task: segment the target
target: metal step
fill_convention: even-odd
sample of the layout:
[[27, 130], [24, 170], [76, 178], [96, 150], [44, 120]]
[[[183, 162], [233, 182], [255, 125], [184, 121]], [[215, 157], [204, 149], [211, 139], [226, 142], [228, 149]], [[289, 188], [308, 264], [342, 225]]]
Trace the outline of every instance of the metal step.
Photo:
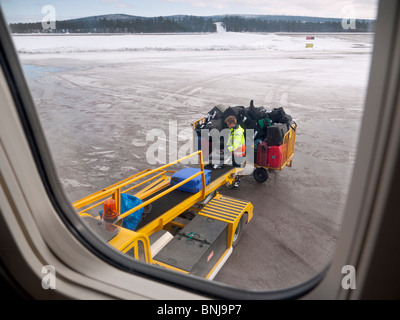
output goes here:
[[246, 208], [248, 206], [249, 202], [217, 194], [199, 213], [199, 214], [210, 218], [215, 219], [229, 223], [233, 223], [238, 220], [242, 213]]

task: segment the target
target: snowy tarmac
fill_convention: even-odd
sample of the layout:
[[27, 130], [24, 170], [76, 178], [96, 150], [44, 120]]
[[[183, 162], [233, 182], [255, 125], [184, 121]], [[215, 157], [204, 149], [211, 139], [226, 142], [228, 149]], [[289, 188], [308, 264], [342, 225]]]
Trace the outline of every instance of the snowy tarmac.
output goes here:
[[[156, 128], [163, 130], [168, 141], [171, 122], [178, 135], [178, 145], [183, 151], [189, 140], [191, 123], [202, 117], [217, 104], [232, 106], [248, 106], [252, 99], [256, 106], [263, 106], [268, 109], [283, 107], [293, 118], [298, 126], [293, 167], [271, 172], [267, 182], [259, 184], [250, 176], [246, 176], [239, 189], [223, 190], [222, 193], [251, 201], [254, 206], [254, 218], [246, 228], [240, 243], [215, 279], [227, 284], [253, 290], [275, 290], [297, 285], [313, 277], [328, 265], [335, 249], [353, 166], [368, 80], [373, 41], [373, 34], [313, 34], [316, 40], [306, 41], [306, 34], [247, 34], [226, 32], [214, 34], [176, 35], [13, 35], [61, 181], [71, 202], [154, 165], [149, 165], [146, 155], [153, 142], [146, 139], [149, 130]], [[314, 48], [306, 48], [306, 43], [312, 43]], [[167, 152], [166, 163], [171, 160]], [[165, 148], [170, 148], [165, 140]]]

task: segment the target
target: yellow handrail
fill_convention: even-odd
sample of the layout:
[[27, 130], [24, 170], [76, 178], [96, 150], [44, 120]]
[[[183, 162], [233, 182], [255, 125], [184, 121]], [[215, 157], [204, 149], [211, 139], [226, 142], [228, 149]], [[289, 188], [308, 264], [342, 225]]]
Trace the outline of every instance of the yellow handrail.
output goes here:
[[143, 244], [144, 253], [145, 257], [145, 262], [150, 263], [152, 263], [151, 252], [150, 254], [151, 249], [150, 242], [147, 236], [137, 233], [133, 242], [134, 242], [133, 249], [134, 247], [134, 256], [136, 260], [139, 260], [139, 242], [140, 240]]
[[289, 157], [293, 155], [294, 154], [295, 144], [296, 134], [297, 126], [298, 125], [294, 124], [294, 128], [291, 131], [291, 136], [289, 140], [288, 151], [288, 153]]
[[[90, 210], [100, 205], [106, 199], [104, 199], [107, 195], [111, 195], [115, 193], [120, 195], [122, 187], [127, 186], [124, 184], [116, 188], [114, 186], [114, 188], [107, 190], [105, 188], [103, 193], [99, 193], [96, 197], [91, 197], [84, 202], [79, 205], [81, 206], [77, 206], [74, 208], [79, 208], [100, 199], [102, 200], [90, 206], [79, 212], [81, 214]], [[158, 174], [136, 185], [125, 190], [124, 189], [124, 193], [132, 190], [144, 184], [149, 182], [154, 179], [164, 174], [167, 171], [163, 171]], [[120, 205], [118, 201], [117, 200], [116, 206], [120, 209]]]
[[201, 172], [199, 172], [170, 188], [157, 195], [150, 199], [144, 202], [140, 205], [135, 207], [128, 211], [123, 214], [121, 214], [119, 218], [122, 219], [126, 217], [132, 213], [142, 208], [155, 201], [169, 193], [178, 188], [192, 179], [200, 175], [204, 175], [204, 173], [200, 171]]
[[192, 128], [193, 130], [196, 129], [197, 125], [200, 124], [204, 124], [206, 119], [206, 117], [204, 117], [196, 121], [192, 124]]
[[88, 196], [73, 203], [73, 206], [77, 209], [81, 208], [94, 201], [96, 201], [92, 199], [99, 199], [103, 198], [107, 195], [111, 194], [116, 190], [125, 186], [126, 185], [130, 184], [132, 179], [144, 173], [145, 172], [149, 171], [149, 169], [147, 169], [130, 177], [126, 179], [121, 181], [101, 190], [94, 193]]
[[[202, 192], [203, 200], [205, 197], [205, 186], [206, 188], [205, 177], [204, 166], [202, 158], [202, 151], [198, 151], [185, 157], [159, 168], [162, 169], [178, 163], [198, 154], [199, 155], [200, 165], [201, 167], [199, 172], [195, 174], [181, 182], [171, 187], [159, 194], [137, 206], [119, 216], [119, 219], [122, 219], [128, 216], [134, 212], [144, 207], [171, 192], [183, 185], [189, 181], [202, 174]], [[147, 174], [143, 175], [146, 176]]]
[[[115, 199], [118, 212], [120, 213], [120, 219], [122, 219], [171, 192], [191, 180], [200, 175], [202, 175], [202, 181], [203, 185], [202, 190], [202, 197], [205, 198], [206, 185], [203, 159], [201, 150], [196, 152], [175, 161], [152, 170], [147, 169], [133, 176], [113, 185], [86, 197], [73, 203], [73, 205], [76, 210], [92, 204], [94, 204], [78, 213], [81, 215], [99, 205], [103, 202], [92, 203], [105, 198], [111, 196]], [[146, 183], [170, 171], [163, 169], [165, 169], [197, 155], [199, 156], [200, 168], [200, 172], [197, 173], [178, 184], [157, 195], [138, 206], [124, 213], [120, 212], [120, 205], [122, 188], [152, 174], [157, 173], [156, 175], [124, 191], [126, 192]]]
[[[79, 212], [81, 214], [90, 210], [99, 205], [104, 201], [106, 197], [113, 196], [113, 198], [116, 198], [116, 202], [117, 210], [119, 210], [120, 206], [120, 198], [119, 196], [122, 190], [122, 188], [136, 181], [136, 179], [131, 179], [139, 174], [133, 176], [120, 182], [113, 185], [86, 197], [73, 203], [73, 205], [76, 210], [86, 206], [96, 201], [101, 200], [101, 201], [90, 206]], [[161, 175], [165, 174], [168, 171], [163, 171], [140, 184], [128, 189], [123, 191], [125, 192], [129, 191], [139, 186], [156, 178]], [[149, 171], [146, 170], [142, 172]]]
[[282, 165], [286, 163], [292, 156], [294, 152], [295, 142], [296, 133], [297, 127], [294, 123], [294, 127], [289, 129], [289, 131], [285, 134], [283, 142], [284, 147], [285, 145], [285, 149], [282, 153], [282, 159], [281, 163]]

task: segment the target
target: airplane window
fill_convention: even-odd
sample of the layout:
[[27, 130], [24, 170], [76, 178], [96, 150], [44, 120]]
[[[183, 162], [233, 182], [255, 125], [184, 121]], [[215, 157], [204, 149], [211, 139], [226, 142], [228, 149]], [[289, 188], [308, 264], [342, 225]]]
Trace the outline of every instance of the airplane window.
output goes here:
[[[242, 289], [259, 291], [280, 290], [301, 284], [321, 273], [330, 263], [338, 236], [355, 158], [372, 57], [377, 2], [369, 0], [331, 2], [321, 1], [286, 2], [284, 6], [268, 1], [222, 1], [220, 6], [209, 0], [201, 7], [182, 1], [152, 1], [159, 6], [139, 5], [131, 1], [108, 1], [88, 8], [56, 1], [51, 5], [41, 1], [24, 5], [20, 2], [0, 1], [42, 125], [60, 181], [66, 195], [86, 225], [103, 241], [131, 259], [147, 263], [162, 269], [180, 272]], [[245, 164], [236, 168], [234, 162], [214, 161], [214, 156], [230, 157], [233, 151], [228, 149], [230, 130], [224, 120], [233, 114], [242, 130], [246, 148]], [[185, 189], [191, 182], [197, 185], [193, 189]], [[222, 131], [228, 135], [219, 139]]]

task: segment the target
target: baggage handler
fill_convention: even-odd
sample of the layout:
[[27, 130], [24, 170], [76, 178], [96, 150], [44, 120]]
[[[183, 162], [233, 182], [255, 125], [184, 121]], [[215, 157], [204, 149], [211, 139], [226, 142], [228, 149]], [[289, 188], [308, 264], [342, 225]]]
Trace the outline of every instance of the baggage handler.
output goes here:
[[[245, 157], [246, 153], [246, 143], [245, 139], [244, 130], [237, 122], [236, 116], [230, 116], [225, 119], [226, 126], [230, 129], [231, 133], [228, 139], [227, 146], [228, 150], [232, 153], [232, 165], [235, 167], [241, 167], [244, 162]], [[240, 182], [239, 176], [236, 176], [235, 179], [234, 187], [238, 187]]]

